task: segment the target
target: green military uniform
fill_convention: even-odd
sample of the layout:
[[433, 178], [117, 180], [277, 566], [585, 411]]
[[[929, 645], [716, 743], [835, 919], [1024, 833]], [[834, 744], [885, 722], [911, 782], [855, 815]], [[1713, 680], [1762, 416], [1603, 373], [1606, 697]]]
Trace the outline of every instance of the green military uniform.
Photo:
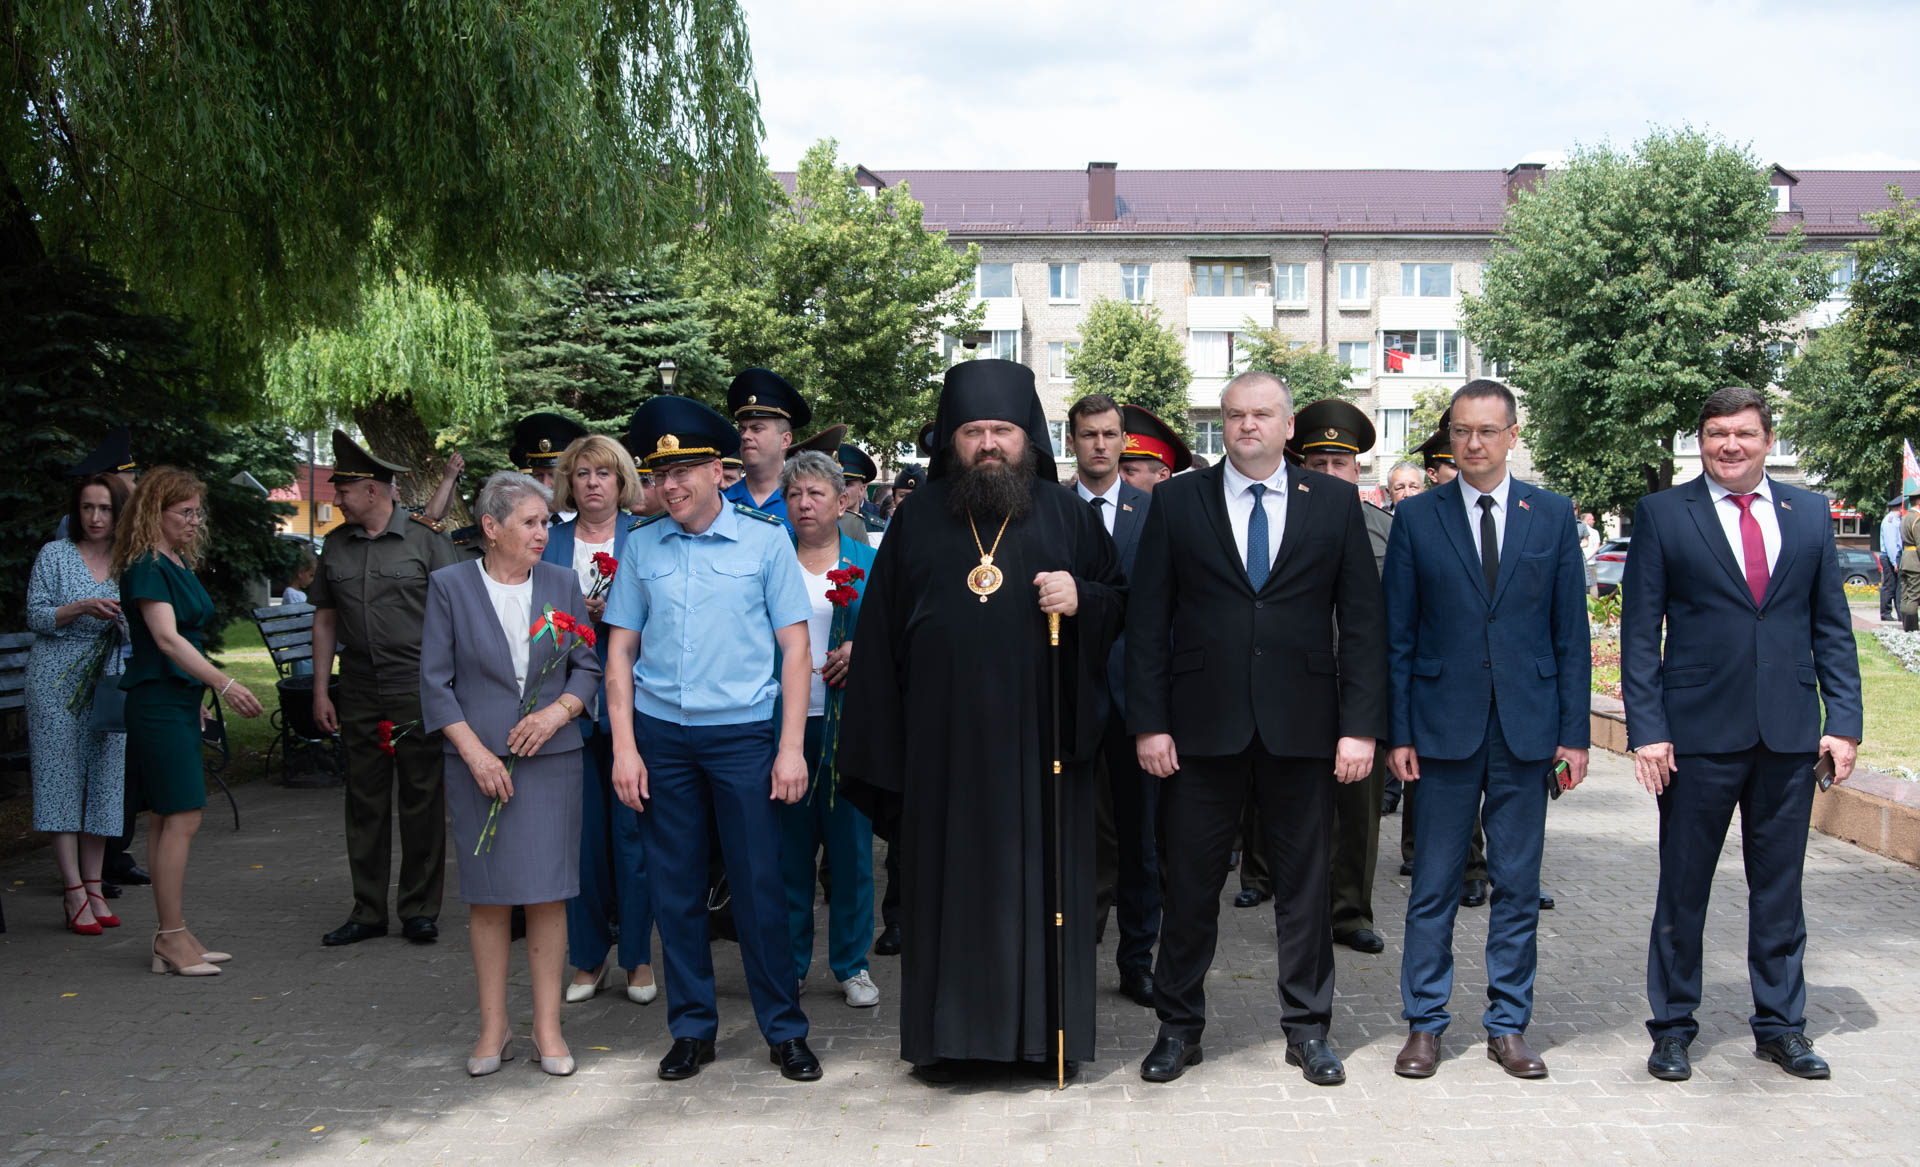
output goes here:
[[1900, 588], [1900, 611], [1903, 630], [1914, 631], [1920, 624], [1920, 571], [1920, 509], [1912, 506], [1914, 493], [1920, 493], [1920, 483], [1909, 478], [1905, 485], [1914, 489], [1909, 491], [1909, 510], [1899, 523], [1902, 550], [1899, 562]]
[[[405, 726], [421, 721], [419, 651], [429, 573], [458, 561], [453, 543], [431, 523], [396, 506], [383, 530], [375, 532], [356, 524], [343, 525], [329, 536], [308, 598], [316, 608], [335, 611], [339, 677], [332, 693], [348, 764], [345, 805], [346, 842], [355, 903], [349, 922], [384, 927], [391, 860], [392, 816], [396, 800], [401, 833], [401, 867], [395, 907], [401, 920], [436, 919], [442, 899], [445, 840], [442, 737]], [[336, 482], [372, 479], [388, 483], [399, 468], [373, 458], [335, 431]], [[397, 727], [392, 756], [382, 749], [379, 723], [390, 720]]]

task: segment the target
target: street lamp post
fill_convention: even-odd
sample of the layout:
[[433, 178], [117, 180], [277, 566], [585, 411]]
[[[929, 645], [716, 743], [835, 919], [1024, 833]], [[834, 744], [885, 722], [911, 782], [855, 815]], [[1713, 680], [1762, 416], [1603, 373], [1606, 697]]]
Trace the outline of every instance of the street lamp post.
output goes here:
[[677, 365], [670, 357], [659, 362], [657, 368], [661, 381], [662, 391], [667, 394], [675, 394], [675, 386], [677, 379]]

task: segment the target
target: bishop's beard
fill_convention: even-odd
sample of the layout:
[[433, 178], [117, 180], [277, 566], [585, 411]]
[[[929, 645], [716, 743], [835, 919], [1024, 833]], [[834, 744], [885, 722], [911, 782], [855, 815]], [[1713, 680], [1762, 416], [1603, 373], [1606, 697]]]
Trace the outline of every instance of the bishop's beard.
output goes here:
[[1024, 518], [1031, 508], [1031, 483], [1034, 477], [1035, 453], [1031, 443], [1026, 443], [1017, 461], [1009, 463], [993, 458], [967, 465], [955, 464], [948, 499], [954, 518], [965, 519], [970, 515], [979, 520], [1006, 518], [1016, 522]]

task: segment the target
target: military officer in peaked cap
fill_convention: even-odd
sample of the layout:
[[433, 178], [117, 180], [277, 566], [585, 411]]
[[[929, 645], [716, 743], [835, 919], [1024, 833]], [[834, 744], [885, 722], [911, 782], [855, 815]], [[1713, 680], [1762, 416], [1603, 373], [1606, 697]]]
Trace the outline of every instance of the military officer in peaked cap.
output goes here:
[[1128, 403], [1121, 408], [1127, 441], [1119, 457], [1121, 476], [1131, 485], [1149, 492], [1159, 483], [1190, 468], [1193, 460], [1190, 448], [1170, 426], [1147, 410]]
[[[347, 760], [345, 830], [354, 901], [349, 921], [323, 937], [323, 945], [337, 946], [385, 935], [393, 815], [396, 802], [402, 842], [396, 909], [406, 938], [422, 943], [436, 940], [446, 851], [442, 737], [415, 729], [400, 735], [385, 750], [378, 727], [383, 720], [402, 726], [420, 719], [419, 649], [429, 573], [457, 561], [453, 543], [430, 522], [395, 505], [393, 479], [410, 468], [375, 458], [336, 429], [333, 439], [335, 501], [346, 521], [328, 537], [308, 599], [313, 606], [314, 717], [321, 729], [341, 734]], [[340, 661], [339, 691], [329, 685], [336, 645]]]
[[[514, 468], [532, 477], [550, 490], [554, 490], [556, 469], [561, 455], [572, 442], [588, 433], [584, 427], [561, 415], [549, 412], [537, 412], [523, 417], [515, 427], [513, 443], [509, 455]], [[550, 514], [549, 523], [569, 522], [574, 516], [572, 512], [555, 512]]]
[[[1374, 928], [1372, 897], [1386, 769], [1383, 753], [1376, 752], [1375, 765], [1364, 781], [1335, 787], [1330, 882], [1332, 931], [1335, 941], [1366, 954], [1381, 952], [1385, 943]], [[1295, 436], [1288, 442], [1288, 452], [1297, 455], [1306, 469], [1322, 472], [1358, 486], [1358, 456], [1373, 449], [1377, 436], [1368, 415], [1347, 401], [1325, 399], [1304, 406], [1296, 416]], [[1384, 510], [1362, 500], [1362, 516], [1379, 572], [1383, 567], [1393, 517]]]
[[860, 519], [870, 539], [886, 528], [886, 518], [867, 496], [867, 488], [878, 476], [878, 467], [873, 458], [857, 446], [843, 441], [835, 455], [848, 486], [846, 498], [847, 513]]
[[1457, 473], [1451, 448], [1449, 409], [1442, 414], [1434, 433], [1418, 447], [1431, 486], [1441, 485], [1452, 479]]
[[734, 378], [728, 389], [728, 407], [738, 427], [742, 477], [725, 491], [728, 499], [771, 514], [790, 527], [779, 485], [780, 472], [795, 429], [810, 423], [812, 410], [794, 387], [777, 373], [751, 366]]
[[688, 1079], [714, 1058], [718, 1019], [707, 917], [709, 826], [715, 827], [732, 894], [732, 910], [756, 1021], [783, 1076], [804, 1082], [820, 1078], [820, 1064], [807, 1045], [808, 1023], [798, 1004], [774, 799], [793, 804], [809, 785], [803, 745], [811, 660], [807, 624], [812, 609], [789, 537], [777, 518], [719, 495], [720, 458], [737, 450], [740, 438], [725, 418], [688, 397], [662, 396], [646, 401], [631, 419], [630, 440], [660, 482], [665, 512], [636, 521], [626, 543], [626, 568], [615, 576], [604, 619], [610, 630], [606, 680], [614, 753], [612, 782], [620, 800], [640, 813], [663, 956], [672, 1046], [657, 1071], [664, 1081]]

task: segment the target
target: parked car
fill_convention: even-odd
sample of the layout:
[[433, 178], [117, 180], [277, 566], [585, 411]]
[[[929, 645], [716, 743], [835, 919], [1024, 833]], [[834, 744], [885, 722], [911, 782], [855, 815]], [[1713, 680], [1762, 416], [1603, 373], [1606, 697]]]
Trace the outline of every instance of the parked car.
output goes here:
[[1871, 550], [1847, 547], [1840, 547], [1837, 552], [1844, 583], [1851, 585], [1880, 585], [1883, 573], [1881, 557]]
[[1590, 559], [1597, 593], [1601, 596], [1611, 595], [1618, 590], [1623, 574], [1631, 539], [1615, 539], [1604, 542]]

